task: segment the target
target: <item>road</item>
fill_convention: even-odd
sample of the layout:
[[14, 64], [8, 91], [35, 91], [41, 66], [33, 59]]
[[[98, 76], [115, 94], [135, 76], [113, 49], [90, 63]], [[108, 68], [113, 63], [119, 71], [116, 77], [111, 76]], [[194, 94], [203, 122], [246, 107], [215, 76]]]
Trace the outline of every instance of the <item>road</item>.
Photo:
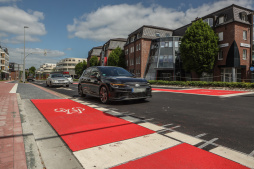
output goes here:
[[[145, 101], [132, 101], [116, 102], [106, 105], [101, 104], [98, 98], [88, 96], [81, 99], [89, 102], [103, 106], [107, 108], [114, 109], [120, 112], [144, 119], [148, 119], [153, 123], [159, 125], [166, 125], [170, 128], [192, 136], [199, 137], [203, 139], [244, 153], [249, 154], [254, 151], [254, 113], [253, 108], [254, 94], [243, 95], [225, 98], [214, 96], [206, 96], [191, 94], [187, 94], [167, 92], [153, 92], [153, 97]], [[34, 84], [38, 85], [73, 98], [79, 97], [77, 90], [77, 84], [71, 84], [69, 88], [63, 87], [56, 87], [50, 88], [46, 86], [44, 81], [35, 81]], [[207, 150], [214, 148], [214, 145], [210, 145], [205, 148]]]

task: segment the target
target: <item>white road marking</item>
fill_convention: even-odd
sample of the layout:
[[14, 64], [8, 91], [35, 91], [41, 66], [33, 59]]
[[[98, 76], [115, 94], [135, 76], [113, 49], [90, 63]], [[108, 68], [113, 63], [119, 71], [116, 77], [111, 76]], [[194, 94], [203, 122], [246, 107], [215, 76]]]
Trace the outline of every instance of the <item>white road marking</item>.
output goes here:
[[123, 116], [125, 117], [120, 117], [120, 118], [133, 123], [136, 123], [142, 121], [140, 119], [129, 116]]
[[174, 138], [183, 142], [185, 142], [192, 145], [195, 145], [201, 142], [202, 142], [202, 140], [188, 135], [178, 132], [172, 132], [170, 133], [164, 134], [170, 137]]
[[87, 149], [74, 152], [74, 154], [84, 168], [109, 168], [139, 158], [152, 154], [157, 152], [174, 146], [180, 143], [180, 142], [174, 140], [158, 134], [154, 132], [154, 134], [147, 135], [117, 142], [112, 143], [100, 146]]
[[248, 155], [254, 157], [254, 150]]
[[88, 105], [90, 106], [88, 107], [97, 108], [99, 107], [96, 105], [91, 104], [92, 105]]
[[139, 125], [154, 131], [157, 131], [165, 129], [165, 128], [151, 123], [147, 122], [138, 124]]
[[150, 121], [155, 119], [153, 118], [149, 118], [151, 119], [145, 119], [145, 121]]
[[198, 138], [202, 137], [206, 135], [207, 135], [207, 133], [204, 133], [200, 134], [194, 137]]
[[18, 85], [18, 83], [16, 83], [10, 91], [9, 93], [16, 93]]
[[174, 124], [172, 123], [168, 124], [162, 126], [164, 127], [169, 126]]
[[254, 94], [254, 92], [247, 92], [245, 93], [231, 94], [224, 95], [220, 96], [222, 98], [231, 97], [245, 95]]
[[181, 127], [180, 125], [172, 127], [169, 129], [173, 129]]
[[209, 151], [211, 152], [218, 155], [228, 159], [236, 162], [246, 166], [250, 168], [254, 168], [254, 158], [240, 152], [235, 151], [231, 149], [224, 147], [221, 146], [217, 147]]
[[119, 116], [123, 115], [123, 114], [116, 111], [110, 110], [105, 113], [115, 116]]
[[217, 140], [218, 140], [218, 138], [214, 138], [210, 140], [199, 146], [198, 148], [202, 149], [203, 148], [207, 146]]
[[102, 107], [99, 107], [97, 108], [96, 109], [104, 112], [110, 110]]

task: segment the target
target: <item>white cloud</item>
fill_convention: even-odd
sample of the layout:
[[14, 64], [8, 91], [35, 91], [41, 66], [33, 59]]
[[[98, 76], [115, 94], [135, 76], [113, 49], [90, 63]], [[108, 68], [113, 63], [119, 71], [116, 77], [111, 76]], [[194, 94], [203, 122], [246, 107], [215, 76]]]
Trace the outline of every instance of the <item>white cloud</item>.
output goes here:
[[23, 40], [22, 36], [24, 36], [24, 26], [28, 26], [30, 28], [26, 28], [26, 41], [30, 41], [32, 42], [39, 41], [38, 37], [36, 36], [41, 36], [46, 34], [45, 25], [40, 21], [44, 19], [44, 16], [42, 12], [34, 11], [25, 12], [24, 10], [15, 7], [7, 6], [3, 6], [5, 7], [0, 7], [0, 21], [1, 25], [0, 30], [1, 32], [10, 35], [5, 39], [1, 39], [6, 43], [23, 43], [24, 38]]
[[67, 25], [67, 29], [69, 33], [70, 38], [76, 37], [86, 39], [91, 39], [96, 40], [105, 41], [111, 38], [126, 37], [132, 32], [143, 25], [151, 25], [173, 29], [175, 29], [187, 24], [188, 24], [197, 17], [201, 17], [227, 6], [235, 4], [252, 9], [252, 0], [223, 0], [221, 1], [216, 1], [212, 3], [204, 4], [196, 8], [192, 8], [192, 7], [185, 11], [181, 11], [182, 3], [178, 9], [167, 8], [157, 5], [153, 5], [149, 7], [144, 7], [141, 3], [133, 5], [124, 4], [116, 5], [110, 5], [102, 7], [93, 12], [85, 14], [79, 18], [73, 18], [73, 24]]
[[[45, 63], [55, 63], [59, 61], [61, 56], [64, 56], [65, 54], [64, 52], [56, 50], [46, 50], [46, 56], [44, 55], [45, 51], [45, 49], [35, 48], [26, 48], [26, 68], [31, 68], [29, 67], [34, 66], [37, 68], [41, 65]], [[24, 53], [24, 49], [22, 48], [9, 48], [9, 57], [10, 62], [14, 62], [16, 63], [23, 64]]]

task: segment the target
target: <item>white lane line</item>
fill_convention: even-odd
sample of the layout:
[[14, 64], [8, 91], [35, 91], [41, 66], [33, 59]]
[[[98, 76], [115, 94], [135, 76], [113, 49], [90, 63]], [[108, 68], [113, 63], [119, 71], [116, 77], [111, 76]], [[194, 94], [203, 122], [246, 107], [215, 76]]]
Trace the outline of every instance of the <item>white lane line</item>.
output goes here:
[[155, 133], [131, 139], [125, 140], [104, 145], [87, 149], [74, 152], [74, 154], [84, 168], [109, 168], [133, 160], [161, 151], [174, 146], [181, 143], [179, 142], [164, 136]]
[[206, 135], [207, 135], [207, 133], [204, 133], [200, 134], [194, 137], [198, 138], [202, 137]]
[[202, 149], [203, 148], [209, 145], [210, 143], [211, 145], [214, 141], [218, 140], [218, 138], [214, 138], [210, 140], [199, 146], [198, 148]]
[[157, 131], [165, 129], [165, 128], [151, 123], [147, 122], [138, 124], [139, 125], [154, 131]]
[[164, 135], [171, 137], [172, 138], [174, 138], [183, 142], [185, 142], [192, 145], [195, 145], [201, 142], [202, 142], [202, 140], [188, 135], [178, 132], [170, 132], [172, 133], [168, 133]]
[[99, 110], [105, 112], [105, 111], [109, 111], [110, 110], [102, 107], [99, 107], [95, 109]]
[[141, 121], [140, 119], [129, 116], [124, 116], [126, 117], [120, 117], [120, 118], [133, 123], [137, 123]]
[[115, 116], [122, 116], [123, 114], [116, 111], [110, 110], [106, 112], [105, 113]]
[[178, 125], [176, 126], [169, 128], [172, 129], [173, 129], [181, 127], [182, 126]]
[[151, 121], [155, 119], [153, 118], [149, 118], [151, 119], [145, 119], [145, 121]]
[[254, 150], [248, 155], [254, 157]]
[[169, 126], [174, 124], [172, 123], [168, 124], [162, 126], [164, 127]]
[[245, 95], [254, 94], [254, 92], [247, 92], [245, 93], [231, 94], [224, 95], [220, 96], [222, 98], [231, 97]]
[[240, 152], [232, 150], [232, 149], [227, 148], [220, 146], [218, 147], [217, 147], [209, 151], [211, 152], [218, 155], [228, 159], [236, 162], [246, 166], [250, 168], [254, 168], [254, 158]]
[[16, 83], [10, 91], [9, 93], [16, 93], [18, 85], [18, 83]]

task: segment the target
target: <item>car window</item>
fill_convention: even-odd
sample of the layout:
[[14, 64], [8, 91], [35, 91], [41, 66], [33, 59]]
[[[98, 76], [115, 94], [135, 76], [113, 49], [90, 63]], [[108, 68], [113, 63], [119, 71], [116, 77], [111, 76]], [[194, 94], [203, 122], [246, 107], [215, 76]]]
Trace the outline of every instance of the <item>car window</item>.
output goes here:
[[107, 76], [105, 77], [110, 76], [121, 76], [132, 77], [133, 75], [131, 73], [124, 69], [119, 67], [102, 67], [98, 68], [100, 69], [102, 76]]
[[71, 76], [69, 75], [65, 75], [63, 76], [69, 78]]
[[99, 77], [99, 70], [96, 68], [92, 68], [91, 73], [91, 75], [93, 75], [97, 77]]
[[90, 75], [91, 68], [87, 68], [86, 71], [85, 69], [82, 75], [84, 77], [89, 77]]
[[63, 77], [63, 75], [61, 74], [52, 74], [51, 77], [54, 78], [59, 77]]

